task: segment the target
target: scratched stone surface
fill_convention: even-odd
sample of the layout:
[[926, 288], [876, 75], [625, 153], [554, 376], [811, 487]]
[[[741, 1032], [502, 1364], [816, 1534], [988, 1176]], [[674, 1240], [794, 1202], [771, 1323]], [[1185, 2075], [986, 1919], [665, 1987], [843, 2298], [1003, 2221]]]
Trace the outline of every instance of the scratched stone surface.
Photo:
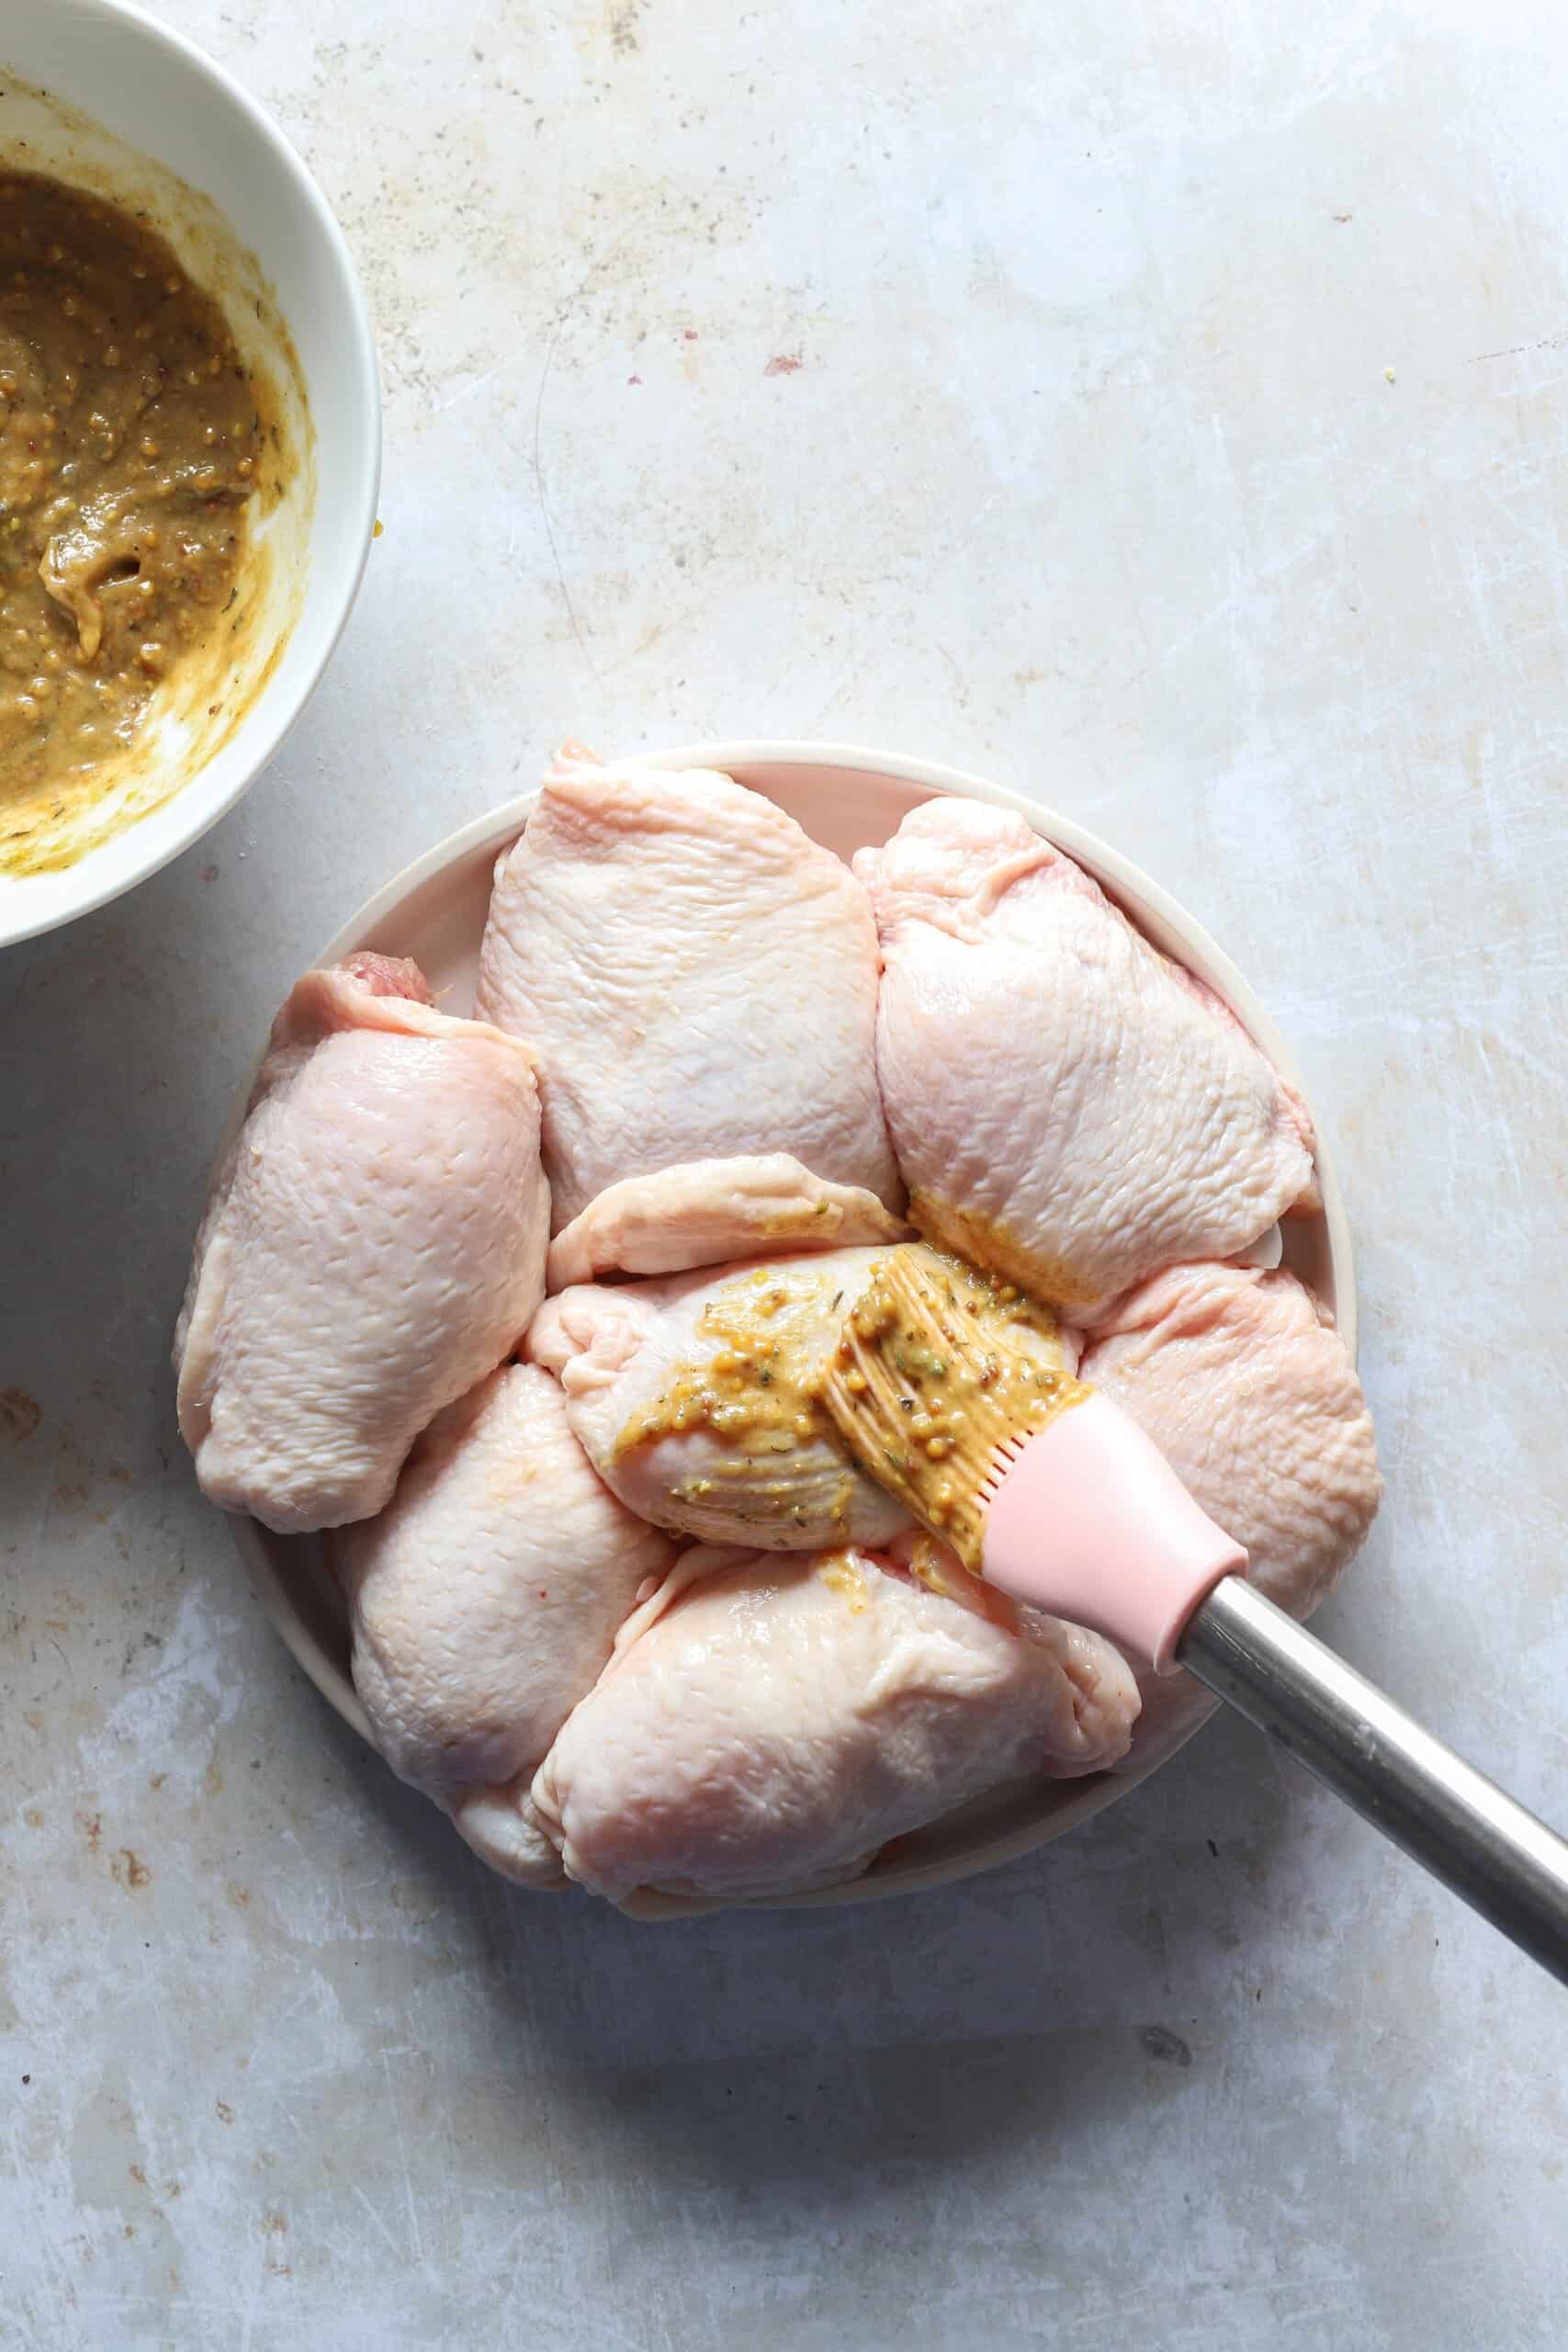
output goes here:
[[525, 1900], [491, 1881], [322, 1706], [269, 1630], [175, 1445], [166, 1347], [210, 1149], [229, 1095], [285, 985], [374, 885], [529, 775], [564, 730], [617, 749], [716, 735], [811, 735], [899, 745], [1018, 784], [1102, 831], [1165, 881], [1235, 953], [1292, 1035], [1347, 1178], [1389, 1497], [1374, 1542], [1323, 1622], [1334, 1639], [1532, 1804], [1568, 1818], [1562, 1234], [1568, 430], [1568, 38], [1556, 0], [1252, 0], [719, 6], [716, 0], [164, 2], [272, 109], [319, 174], [363, 266], [386, 368], [385, 530], [342, 653], [274, 771], [200, 846], [129, 899], [0, 964], [0, 2343], [62, 2352], [773, 2348], [1161, 2346], [1190, 2352], [1512, 2352], [1562, 2342], [1567, 2124], [1562, 1995], [1241, 1727], [1215, 1725], [1142, 1793], [1053, 1851], [944, 1894], [864, 1910], [636, 1927], [576, 1897]]

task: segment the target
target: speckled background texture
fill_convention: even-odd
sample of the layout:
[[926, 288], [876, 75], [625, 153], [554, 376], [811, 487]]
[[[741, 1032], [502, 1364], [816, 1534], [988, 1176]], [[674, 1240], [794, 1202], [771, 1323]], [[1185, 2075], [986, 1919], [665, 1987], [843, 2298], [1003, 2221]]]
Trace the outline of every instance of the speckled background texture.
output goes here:
[[0, 961], [0, 2345], [60, 2352], [829, 2352], [1148, 2345], [1182, 2352], [1514, 2352], [1563, 2337], [1564, 1996], [1241, 1727], [1216, 1724], [1144, 1792], [1049, 1853], [942, 1895], [839, 1914], [724, 1916], [657, 1930], [496, 1884], [325, 1710], [270, 1631], [176, 1444], [166, 1348], [211, 1150], [228, 1099], [287, 983], [372, 888], [448, 830], [516, 790], [566, 730], [614, 751], [713, 734], [815, 735], [891, 744], [992, 774], [1098, 829], [1173, 888], [1238, 958], [1292, 1036], [1343, 1169], [1360, 1259], [1364, 1363], [1390, 1480], [1384, 1519], [1322, 1630], [1531, 1804], [1568, 1819], [1562, 1331], [1568, 582], [1568, 30], [1555, 0], [1156, 0], [862, 5], [380, 0], [166, 0], [164, 12], [243, 77], [318, 172], [364, 267], [386, 368], [386, 526], [344, 647], [284, 756], [240, 809], [173, 868], [107, 910]]

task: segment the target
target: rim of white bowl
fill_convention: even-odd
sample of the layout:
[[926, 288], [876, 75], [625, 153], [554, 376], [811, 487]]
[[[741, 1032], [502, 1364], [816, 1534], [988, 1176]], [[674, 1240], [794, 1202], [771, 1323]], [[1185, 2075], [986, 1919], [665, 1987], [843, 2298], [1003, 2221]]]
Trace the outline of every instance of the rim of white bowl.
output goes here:
[[[378, 359], [361, 279], [349, 245], [321, 189], [299, 154], [259, 101], [220, 63], [188, 37], [131, 0], [74, 0], [83, 13], [129, 19], [156, 46], [176, 56], [213, 85], [246, 119], [301, 197], [316, 225], [340, 281], [345, 355], [357, 380], [354, 395], [366, 413], [369, 427], [347, 462], [357, 457], [358, 481], [350, 479], [344, 491], [358, 551], [349, 569], [340, 610], [324, 635], [319, 656], [304, 676], [295, 700], [262, 728], [236, 779], [198, 809], [195, 808], [207, 770], [201, 768], [162, 806], [85, 854], [64, 872], [88, 871], [96, 856], [142, 834], [153, 844], [144, 858], [131, 861], [130, 870], [86, 887], [78, 901], [32, 918], [21, 910], [13, 928], [0, 901], [0, 948], [21, 944], [100, 910], [162, 870], [198, 841], [243, 798], [272, 762], [312, 698], [342, 639], [362, 584], [377, 519], [382, 460], [383, 427]], [[166, 841], [152, 829], [168, 811], [189, 809], [190, 822], [172, 825]], [[243, 243], [243, 226], [218, 206]]]
[[[1135, 915], [1146, 909], [1168, 927], [1286, 1080], [1306, 1099], [1292, 1053], [1250, 985], [1223, 949], [1172, 895], [1099, 835], [1018, 792], [944, 764], [862, 745], [758, 739], [708, 741], [619, 756], [659, 770], [782, 766], [838, 769], [877, 775], [1019, 811], [1055, 844], [1095, 873]], [[1151, 1778], [1212, 1718], [1205, 1716], [1130, 1771], [1091, 1774], [1046, 1818], [977, 1836], [974, 1846], [944, 1859], [793, 1894], [736, 1900], [641, 1894], [620, 1907], [648, 1922], [694, 1917], [729, 1908], [815, 1908], [863, 1903], [933, 1891], [1021, 1858], [1072, 1830]], [[316, 959], [327, 965], [366, 945], [411, 897], [453, 865], [491, 846], [498, 851], [520, 832], [539, 793], [537, 785], [471, 820], [415, 858], [361, 906]], [[231, 1536], [256, 1594], [287, 1647], [329, 1705], [375, 1749], [376, 1744], [353, 1685], [299, 1613], [265, 1546], [260, 1524], [243, 1516], [231, 1521]], [[1314, 1153], [1334, 1291], [1335, 1321], [1353, 1362], [1357, 1354], [1358, 1303], [1350, 1230], [1330, 1148], [1317, 1132]], [[220, 1159], [240, 1125], [265, 1047], [262, 1046], [235, 1096], [217, 1157]]]

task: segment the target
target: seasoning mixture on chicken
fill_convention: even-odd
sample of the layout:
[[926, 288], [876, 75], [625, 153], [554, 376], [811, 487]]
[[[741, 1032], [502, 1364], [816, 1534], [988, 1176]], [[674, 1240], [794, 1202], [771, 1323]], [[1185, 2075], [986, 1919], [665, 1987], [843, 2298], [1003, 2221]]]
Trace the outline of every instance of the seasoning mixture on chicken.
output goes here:
[[908, 1522], [908, 1512], [853, 1463], [816, 1394], [818, 1372], [836, 1344], [844, 1316], [872, 1274], [880, 1253], [864, 1248], [779, 1259], [763, 1264], [649, 1282], [573, 1287], [547, 1302], [529, 1330], [528, 1351], [563, 1380], [573, 1425], [598, 1470], [625, 1503], [655, 1523], [716, 1542], [804, 1550], [843, 1542], [879, 1544]]

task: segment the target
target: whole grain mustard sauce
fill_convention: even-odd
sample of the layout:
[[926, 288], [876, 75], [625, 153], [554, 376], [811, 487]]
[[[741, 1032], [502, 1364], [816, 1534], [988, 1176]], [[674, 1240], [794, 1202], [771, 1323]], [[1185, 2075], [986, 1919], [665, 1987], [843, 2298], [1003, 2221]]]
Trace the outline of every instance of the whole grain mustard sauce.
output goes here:
[[[694, 1334], [701, 1352], [674, 1371], [663, 1388], [630, 1417], [615, 1441], [617, 1457], [668, 1437], [701, 1430], [722, 1442], [725, 1451], [677, 1487], [680, 1499], [690, 1504], [719, 1499], [732, 1511], [742, 1489], [761, 1518], [801, 1514], [798, 1482], [791, 1477], [791, 1463], [806, 1446], [844, 1453], [819, 1395], [821, 1296], [810, 1283], [793, 1288], [765, 1266], [728, 1283], [705, 1307]], [[840, 1526], [847, 1525], [855, 1486], [846, 1454], [842, 1476], [829, 1491], [813, 1490], [813, 1515], [825, 1510]]]
[[28, 837], [92, 791], [99, 772], [123, 752], [160, 683], [220, 625], [231, 602], [268, 422], [217, 302], [190, 281], [164, 241], [131, 214], [97, 197], [39, 175], [0, 171], [0, 866], [22, 862]]
[[[1037, 1433], [1050, 1419], [1090, 1392], [1067, 1371], [1055, 1317], [1018, 1288], [924, 1243], [897, 1244], [873, 1263], [867, 1283], [852, 1302], [787, 1285], [765, 1267], [735, 1279], [705, 1307], [695, 1330], [699, 1351], [628, 1419], [616, 1440], [616, 1455], [696, 1430], [720, 1440], [725, 1451], [682, 1489], [684, 1500], [705, 1499], [728, 1483], [745, 1483], [768, 1509], [767, 1467], [775, 1465], [781, 1510], [787, 1507], [789, 1458], [806, 1444], [837, 1450], [900, 1499], [975, 1572], [979, 1567], [983, 1483], [1005, 1442]], [[910, 1562], [920, 1580], [944, 1589], [929, 1545]], [[823, 1304], [844, 1314], [840, 1338], [823, 1351]], [[853, 1489], [846, 1476], [841, 1506], [846, 1514]]]
[[819, 1392], [852, 1453], [973, 1572], [979, 1574], [987, 1499], [999, 1459], [1091, 1392], [1066, 1369], [1055, 1317], [1010, 1283], [995, 1280], [958, 1259], [920, 1243], [899, 1245], [876, 1264], [820, 1381]]

